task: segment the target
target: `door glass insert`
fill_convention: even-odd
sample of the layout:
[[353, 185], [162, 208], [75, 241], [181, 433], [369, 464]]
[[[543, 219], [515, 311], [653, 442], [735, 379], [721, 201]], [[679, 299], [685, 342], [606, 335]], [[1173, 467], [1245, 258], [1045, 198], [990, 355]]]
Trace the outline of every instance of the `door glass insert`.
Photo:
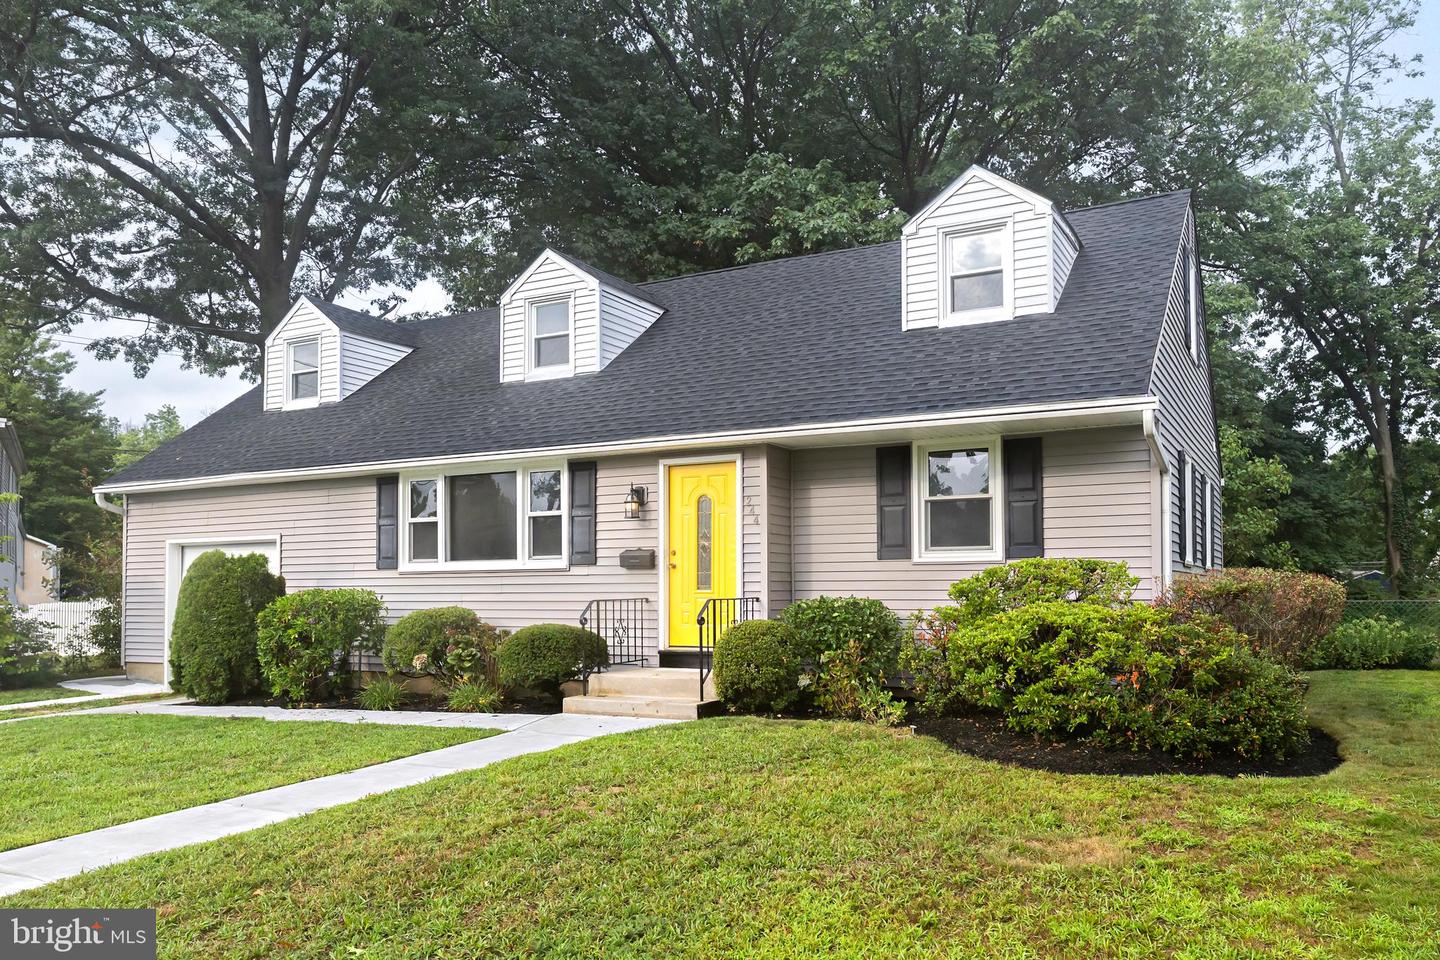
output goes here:
[[712, 504], [709, 496], [703, 494], [697, 502], [697, 561], [696, 590], [707, 591], [711, 589], [712, 581]]

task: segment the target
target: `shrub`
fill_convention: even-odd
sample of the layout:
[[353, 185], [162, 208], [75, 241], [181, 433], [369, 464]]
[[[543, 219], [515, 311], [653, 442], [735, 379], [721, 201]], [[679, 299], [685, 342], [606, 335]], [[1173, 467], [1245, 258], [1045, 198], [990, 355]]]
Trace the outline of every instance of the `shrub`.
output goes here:
[[792, 627], [780, 621], [752, 620], [733, 625], [718, 639], [713, 655], [713, 669], [717, 696], [735, 710], [765, 712], [786, 710], [797, 702], [801, 687], [802, 663], [797, 651], [803, 647], [803, 642]]
[[172, 625], [170, 650], [171, 684], [175, 690], [202, 704], [221, 704], [255, 692], [261, 680], [257, 652], [257, 615], [285, 591], [283, 578], [270, 572], [267, 559], [259, 553], [232, 557], [216, 549], [202, 554], [192, 563], [180, 586]]
[[460, 683], [450, 689], [447, 695], [447, 704], [450, 710], [458, 712], [483, 713], [493, 713], [498, 711], [502, 703], [502, 697], [499, 690], [487, 680], [480, 678]]
[[447, 686], [484, 678], [492, 687], [498, 684], [497, 647], [503, 636], [503, 632], [483, 621], [472, 611], [463, 607], [454, 606], [416, 611], [404, 616], [385, 632], [381, 655], [386, 669], [392, 672], [416, 676], [430, 676]]
[[794, 652], [804, 660], [819, 662], [825, 653], [856, 647], [860, 658], [885, 675], [894, 671], [899, 650], [902, 630], [900, 619], [882, 601], [852, 596], [844, 597], [822, 596], [795, 602], [782, 611], [780, 620], [794, 629], [798, 645]]
[[497, 653], [500, 686], [505, 689], [523, 687], [554, 694], [562, 683], [609, 663], [607, 644], [598, 634], [580, 627], [566, 624], [536, 624], [522, 628], [500, 642]]
[[1061, 601], [1117, 607], [1130, 603], [1139, 580], [1130, 574], [1125, 563], [1086, 559], [1031, 558], [988, 568], [978, 574], [958, 581], [951, 586], [949, 595], [958, 605], [949, 611], [956, 624], [974, 624], [987, 617], [1036, 603]]
[[917, 613], [910, 618], [900, 653], [900, 669], [909, 674], [910, 686], [916, 709], [922, 714], [937, 716], [952, 712], [960, 703], [956, 680], [950, 669], [947, 654], [949, 637], [958, 627], [958, 609], [953, 607], [943, 607], [929, 612]]
[[364, 686], [357, 699], [359, 705], [362, 709], [382, 711], [397, 710], [408, 698], [408, 692], [402, 683], [387, 677], [381, 677], [372, 680]]
[[384, 607], [379, 597], [370, 590], [316, 588], [281, 597], [263, 609], [258, 618], [257, 651], [261, 672], [274, 695], [294, 701], [320, 701], [349, 681], [352, 654], [358, 651], [376, 652], [385, 627], [383, 617]]
[[1143, 606], [1109, 607], [1096, 604], [1047, 601], [1000, 613], [980, 624], [958, 627], [948, 637], [947, 658], [960, 702], [999, 711], [1013, 729], [1047, 735], [1073, 735], [1106, 745], [1162, 749], [1176, 754], [1200, 757], [1229, 752], [1248, 757], [1286, 755], [1307, 742], [1302, 706], [1303, 683], [1292, 670], [1250, 652], [1239, 635], [1219, 621], [1178, 622], [1170, 611]]
[[1250, 639], [1252, 648], [1292, 667], [1305, 661], [1308, 651], [1332, 633], [1343, 615], [1346, 600], [1345, 587], [1329, 578], [1315, 574], [1255, 568], [1231, 568], [1215, 574], [1178, 577], [1161, 603], [1175, 612], [1180, 619], [1191, 619], [1198, 615], [1216, 616]]
[[122, 629], [121, 607], [119, 602], [112, 600], [96, 612], [85, 632], [84, 638], [87, 646], [95, 651], [96, 665], [103, 667], [119, 667], [122, 663], [121, 655]]
[[50, 646], [43, 627], [36, 621], [23, 617], [16, 608], [0, 597], [0, 689], [36, 686], [53, 681], [58, 674], [58, 661]]
[[1365, 669], [1388, 668], [1423, 669], [1431, 667], [1440, 651], [1440, 645], [1434, 635], [1385, 616], [1374, 616], [1342, 622], [1329, 636], [1307, 650], [1303, 663], [1306, 669]]

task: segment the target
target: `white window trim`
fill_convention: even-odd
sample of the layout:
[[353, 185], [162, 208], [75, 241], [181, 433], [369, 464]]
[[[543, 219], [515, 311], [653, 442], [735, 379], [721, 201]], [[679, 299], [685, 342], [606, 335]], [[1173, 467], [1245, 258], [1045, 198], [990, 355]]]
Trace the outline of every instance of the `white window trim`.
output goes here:
[[[577, 302], [574, 291], [562, 295], [540, 297], [525, 300], [525, 380], [545, 380], [573, 376], [575, 371], [576, 325], [575, 306]], [[565, 364], [539, 367], [535, 365], [534, 347], [536, 338], [535, 321], [537, 307], [563, 302], [567, 305], [568, 337], [568, 358]]]
[[1200, 319], [1200, 289], [1198, 255], [1192, 244], [1186, 248], [1186, 280], [1188, 295], [1188, 315], [1186, 319], [1191, 358], [1198, 366], [1200, 361], [1202, 338]]
[[[323, 347], [322, 336], [318, 335], [299, 337], [283, 341], [284, 361], [284, 401], [281, 409], [301, 409], [319, 406], [322, 387], [323, 355]], [[294, 370], [292, 362], [295, 347], [312, 341], [316, 346], [316, 396], [309, 398], [296, 398], [292, 396]]]
[[[1013, 217], [1002, 220], [971, 224], [940, 231], [938, 252], [939, 327], [945, 328], [1010, 319], [1014, 317], [1014, 294]], [[1001, 235], [1002, 306], [994, 308], [984, 308], [955, 312], [951, 310], [951, 279], [949, 246], [954, 239], [972, 234], [998, 231]]]
[[[570, 539], [569, 508], [570, 500], [568, 463], [562, 459], [527, 462], [478, 462], [457, 466], [449, 465], [431, 470], [415, 470], [400, 474], [400, 487], [402, 495], [402, 519], [397, 570], [402, 573], [429, 573], [447, 571], [559, 570], [568, 568]], [[513, 473], [517, 475], [516, 543], [518, 556], [514, 559], [479, 561], [453, 561], [445, 559], [448, 549], [448, 477], [480, 473]], [[559, 470], [561, 477], [561, 556], [535, 559], [529, 558], [529, 476], [531, 471]], [[437, 560], [410, 560], [411, 524], [409, 489], [411, 481], [432, 480], [438, 481], [437, 512]], [[549, 512], [540, 515], [555, 515]]]
[[[912, 561], [918, 563], [997, 562], [1004, 558], [1004, 478], [1001, 437], [992, 435], [983, 437], [960, 438], [938, 442], [917, 443], [912, 445]], [[983, 548], [929, 548], [927, 544], [926, 527], [928, 480], [928, 453], [939, 450], [951, 450], [988, 448], [990, 476], [991, 520], [991, 546]]]
[[1187, 457], [1184, 465], [1183, 482], [1183, 492], [1185, 507], [1181, 557], [1182, 563], [1187, 566], [1194, 566], [1195, 539], [1194, 535], [1195, 517], [1195, 488], [1196, 476], [1193, 461]]
[[1213, 492], [1214, 488], [1207, 475], [1203, 480], [1204, 523], [1203, 532], [1203, 566], [1207, 569], [1213, 568], [1213, 533], [1215, 520], [1214, 515]]

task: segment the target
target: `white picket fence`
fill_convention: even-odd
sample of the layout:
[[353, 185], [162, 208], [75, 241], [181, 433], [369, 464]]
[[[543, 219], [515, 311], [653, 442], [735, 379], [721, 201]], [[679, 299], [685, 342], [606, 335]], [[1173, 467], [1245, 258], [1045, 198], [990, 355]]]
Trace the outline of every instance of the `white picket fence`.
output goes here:
[[[69, 643], [82, 641], [95, 616], [109, 606], [109, 602], [102, 599], [91, 600], [54, 602], [29, 605], [24, 612], [26, 618], [44, 624], [50, 634], [52, 649], [63, 650]], [[86, 650], [87, 654], [98, 651]]]

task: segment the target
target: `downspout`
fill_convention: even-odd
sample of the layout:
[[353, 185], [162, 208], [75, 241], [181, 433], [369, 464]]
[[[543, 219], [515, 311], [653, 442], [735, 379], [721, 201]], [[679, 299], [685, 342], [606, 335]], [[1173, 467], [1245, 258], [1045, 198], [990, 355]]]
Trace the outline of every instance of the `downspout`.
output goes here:
[[1159, 439], [1155, 421], [1155, 411], [1151, 409], [1142, 410], [1142, 423], [1143, 431], [1152, 453], [1162, 473], [1168, 473], [1168, 468]]
[[106, 494], [102, 492], [94, 492], [94, 501], [101, 509], [114, 514], [123, 516], [124, 511], [122, 507], [115, 504], [109, 501]]

